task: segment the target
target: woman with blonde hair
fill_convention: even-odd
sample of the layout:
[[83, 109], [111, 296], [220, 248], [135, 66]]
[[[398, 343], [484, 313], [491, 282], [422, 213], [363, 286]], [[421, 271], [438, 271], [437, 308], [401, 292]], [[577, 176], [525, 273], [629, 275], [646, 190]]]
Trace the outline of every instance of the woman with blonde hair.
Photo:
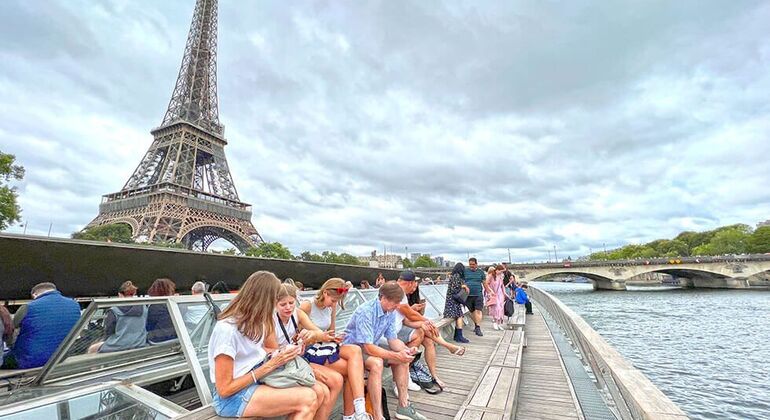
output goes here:
[[[316, 327], [304, 311], [296, 310], [297, 294], [297, 287], [291, 282], [285, 281], [279, 290], [274, 318], [277, 346], [281, 348], [293, 344], [305, 347], [314, 343], [334, 341], [334, 337]], [[317, 381], [325, 386], [316, 388], [317, 396], [322, 402], [314, 418], [318, 420], [328, 419], [342, 389], [343, 383], [343, 378], [341, 374], [326, 366], [310, 363]]]
[[210, 369], [210, 378], [215, 385], [213, 392], [213, 405], [217, 415], [225, 417], [273, 417], [287, 415], [292, 419], [311, 420], [322, 402], [313, 388], [300, 386], [281, 389], [262, 384], [260, 380], [302, 353], [302, 346], [289, 345], [268, 355], [267, 344], [276, 344], [273, 315], [281, 285], [279, 279], [272, 273], [265, 271], [257, 271], [250, 276], [227, 308], [220, 314], [211, 336], [208, 349], [208, 358]]
[[309, 317], [313, 324], [328, 334], [331, 340], [316, 343], [308, 348], [305, 357], [312, 364], [318, 364], [328, 367], [341, 374], [345, 379], [343, 391], [343, 420], [356, 420], [369, 418], [365, 410], [364, 389], [364, 367], [361, 347], [354, 345], [341, 345], [344, 334], [335, 334], [335, 321], [337, 314], [337, 306], [344, 310], [344, 299], [350, 288], [342, 278], [331, 278], [324, 283], [312, 301], [303, 301], [300, 307]]

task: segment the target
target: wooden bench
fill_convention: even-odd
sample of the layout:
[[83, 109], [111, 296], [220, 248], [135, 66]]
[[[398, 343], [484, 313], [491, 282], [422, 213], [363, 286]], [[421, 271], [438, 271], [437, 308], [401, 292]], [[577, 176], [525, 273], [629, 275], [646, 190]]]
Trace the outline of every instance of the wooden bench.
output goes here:
[[522, 355], [524, 339], [524, 330], [518, 329], [516, 330], [506, 330], [503, 335], [478, 381], [474, 386], [454, 418], [456, 420], [479, 420], [484, 419], [507, 420], [511, 418], [516, 409]]
[[525, 305], [516, 303], [514, 303], [514, 315], [510, 319], [508, 323], [513, 329], [523, 329], [526, 324], [526, 310]]

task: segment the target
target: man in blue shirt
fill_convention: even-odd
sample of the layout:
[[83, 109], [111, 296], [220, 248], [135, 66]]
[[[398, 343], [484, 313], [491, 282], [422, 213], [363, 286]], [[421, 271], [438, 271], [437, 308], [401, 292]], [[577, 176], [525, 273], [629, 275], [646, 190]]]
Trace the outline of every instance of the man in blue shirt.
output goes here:
[[[397, 336], [395, 311], [405, 297], [404, 290], [394, 281], [387, 281], [379, 289], [378, 299], [369, 301], [356, 308], [346, 328], [346, 334], [343, 344], [355, 344], [362, 347], [365, 362], [365, 367], [369, 372], [367, 387], [374, 411], [374, 419], [382, 419], [382, 404], [381, 400], [382, 374], [385, 359], [390, 364], [394, 381], [398, 389], [399, 401], [396, 418], [407, 420], [426, 420], [426, 417], [417, 412], [409, 402], [408, 388], [409, 364], [413, 360], [416, 349], [407, 347]], [[387, 341], [387, 349], [377, 344], [384, 337]]]
[[491, 298], [495, 296], [494, 292], [489, 287], [486, 278], [486, 273], [482, 270], [478, 268], [478, 263], [476, 258], [469, 258], [468, 266], [465, 270], [465, 284], [468, 289], [468, 297], [466, 301], [466, 305], [468, 309], [475, 326], [474, 332], [478, 336], [483, 336], [480, 326], [483, 316], [482, 310], [484, 306], [483, 294], [484, 289]]

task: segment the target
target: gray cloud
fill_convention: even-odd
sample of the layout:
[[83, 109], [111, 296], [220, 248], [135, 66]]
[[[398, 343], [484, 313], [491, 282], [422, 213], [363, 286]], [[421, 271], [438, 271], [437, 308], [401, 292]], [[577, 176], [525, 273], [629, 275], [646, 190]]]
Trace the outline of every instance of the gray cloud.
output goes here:
[[[372, 249], [435, 253], [458, 259], [471, 252], [488, 261], [506, 259], [509, 247], [516, 260], [544, 259], [556, 244], [559, 256], [672, 236], [685, 229], [707, 229], [734, 222], [752, 223], [766, 219], [770, 115], [765, 94], [770, 90], [770, 42], [765, 35], [770, 8], [766, 2], [639, 2], [591, 5], [553, 2], [485, 3], [472, 2], [430, 3], [384, 1], [351, 3], [220, 3], [218, 71], [220, 110], [229, 143], [226, 153], [242, 200], [254, 204], [254, 222], [265, 238], [286, 243], [294, 252], [331, 250], [365, 254]], [[12, 0], [0, 18], [0, 149], [17, 155], [29, 174], [20, 186], [21, 203], [31, 231], [44, 234], [52, 221], [56, 235], [67, 235], [94, 218], [101, 195], [119, 190], [151, 142], [149, 131], [161, 121], [177, 73], [193, 8], [193, 1], [80, 3], [50, 0], [45, 6]]]

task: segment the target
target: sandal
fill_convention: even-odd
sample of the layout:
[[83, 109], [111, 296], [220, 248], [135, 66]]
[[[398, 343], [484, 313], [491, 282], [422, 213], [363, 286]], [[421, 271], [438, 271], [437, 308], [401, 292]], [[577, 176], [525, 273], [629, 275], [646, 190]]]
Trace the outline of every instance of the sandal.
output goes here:
[[459, 346], [458, 347], [455, 351], [451, 352], [454, 356], [462, 356], [464, 355], [466, 350], [465, 347]]

